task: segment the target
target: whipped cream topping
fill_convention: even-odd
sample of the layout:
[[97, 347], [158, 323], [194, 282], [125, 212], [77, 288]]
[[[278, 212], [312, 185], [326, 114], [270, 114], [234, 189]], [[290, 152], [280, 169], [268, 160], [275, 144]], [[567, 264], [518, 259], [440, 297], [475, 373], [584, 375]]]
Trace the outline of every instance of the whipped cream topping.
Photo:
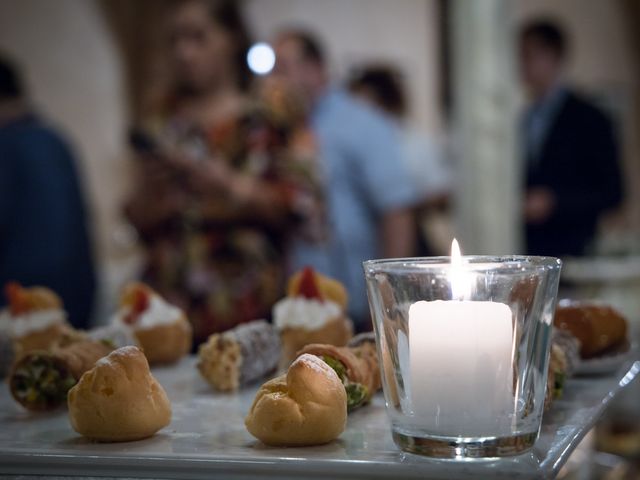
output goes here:
[[30, 312], [17, 315], [12, 315], [8, 309], [3, 310], [0, 314], [0, 329], [8, 332], [15, 337], [22, 337], [34, 332], [41, 331], [46, 329], [53, 325], [66, 323], [66, 312], [61, 309], [53, 308], [51, 309], [37, 310]]
[[330, 321], [342, 315], [342, 309], [337, 303], [327, 300], [322, 301], [303, 297], [286, 297], [274, 305], [273, 310], [273, 321], [275, 326], [278, 330], [282, 330], [286, 328], [303, 328], [309, 330], [316, 330], [322, 328]]
[[[153, 294], [150, 298], [149, 305], [146, 310], [138, 315], [135, 321], [131, 326], [136, 329], [150, 329], [158, 326], [171, 324], [179, 320], [183, 314], [181, 310], [167, 302], [159, 295]], [[119, 309], [110, 323], [127, 325], [124, 319], [130, 312], [131, 308], [127, 306]]]

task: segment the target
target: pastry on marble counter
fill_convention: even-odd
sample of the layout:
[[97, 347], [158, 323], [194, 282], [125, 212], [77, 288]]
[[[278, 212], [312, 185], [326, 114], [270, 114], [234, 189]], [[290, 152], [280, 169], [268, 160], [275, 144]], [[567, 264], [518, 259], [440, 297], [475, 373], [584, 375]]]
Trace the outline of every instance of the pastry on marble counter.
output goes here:
[[562, 397], [565, 382], [568, 375], [567, 372], [567, 358], [563, 349], [559, 344], [552, 343], [550, 351], [550, 356], [548, 369], [547, 382], [544, 401], [544, 409], [547, 410], [550, 408], [553, 401]]
[[112, 324], [121, 325], [128, 325], [132, 328], [138, 342], [150, 364], [168, 364], [176, 362], [190, 351], [192, 343], [192, 330], [191, 326], [182, 310], [170, 304], [145, 284], [135, 282], [126, 286], [122, 295], [120, 308], [112, 320]]
[[83, 374], [94, 366], [95, 362], [113, 350], [103, 342], [88, 339], [80, 335], [65, 339], [49, 350], [31, 351], [20, 356], [12, 367], [8, 380], [11, 393], [14, 399], [28, 410], [37, 411], [52, 410], [65, 403], [69, 389], [74, 386]]
[[581, 361], [580, 356], [580, 341], [574, 336], [569, 331], [554, 327], [552, 335], [552, 344], [554, 344], [561, 348], [565, 357], [566, 363], [566, 373], [568, 377], [572, 376], [579, 365]]
[[257, 320], [237, 327], [224, 333], [211, 335], [207, 341], [199, 347], [198, 358], [198, 368], [203, 377], [216, 389], [222, 391], [231, 391], [236, 390], [241, 386], [262, 378], [275, 370], [279, 362], [281, 351], [280, 337], [271, 324], [263, 320]]
[[280, 333], [283, 347], [282, 366], [285, 367], [296, 358], [296, 353], [305, 346], [312, 343], [319, 343], [344, 346], [353, 335], [353, 325], [346, 313], [346, 308], [348, 300], [346, 290], [341, 283], [322, 275], [308, 267], [292, 277], [289, 284], [288, 295], [273, 306], [273, 323]]
[[303, 354], [292, 363], [286, 374], [266, 382], [259, 390], [245, 420], [245, 425], [250, 433], [267, 445], [282, 446], [304, 446], [324, 444], [336, 439], [345, 429], [347, 416], [347, 400], [344, 386], [333, 369], [315, 355]]
[[149, 364], [145, 356], [139, 348], [130, 346], [118, 349], [96, 362], [95, 366], [81, 377], [79, 382], [69, 391], [68, 398], [69, 416], [71, 424], [75, 431], [90, 439], [103, 442], [133, 441], [150, 437], [171, 422], [171, 405], [163, 388], [150, 372]]
[[554, 327], [552, 337], [548, 370], [547, 383], [545, 394], [545, 410], [549, 409], [553, 401], [563, 396], [566, 380], [572, 376], [579, 365], [580, 361], [580, 343], [569, 331]]
[[601, 355], [616, 349], [627, 346], [627, 322], [623, 315], [611, 306], [592, 302], [584, 302], [563, 300], [559, 302], [555, 313], [554, 324], [557, 328], [568, 331], [580, 341], [580, 354], [583, 359]]
[[347, 397], [347, 405], [349, 411], [368, 403], [375, 392], [379, 390], [381, 386], [380, 372], [377, 354], [374, 346], [369, 342], [363, 342], [357, 347], [339, 347], [323, 344], [310, 344], [303, 348], [297, 355], [308, 354], [316, 355], [328, 364], [337, 374], [344, 386]]
[[68, 323], [61, 299], [50, 289], [43, 287], [24, 287], [14, 281], [5, 285], [5, 292], [9, 306], [0, 313], [0, 328], [9, 332], [14, 341], [15, 352], [19, 354], [35, 350], [46, 350], [58, 341], [62, 336], [71, 334], [74, 330]]

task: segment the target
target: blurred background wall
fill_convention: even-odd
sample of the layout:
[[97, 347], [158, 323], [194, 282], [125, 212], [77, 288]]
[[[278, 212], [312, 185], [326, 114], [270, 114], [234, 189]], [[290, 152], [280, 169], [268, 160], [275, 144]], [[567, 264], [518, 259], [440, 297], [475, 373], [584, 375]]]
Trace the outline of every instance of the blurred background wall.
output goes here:
[[[86, 180], [86, 188], [94, 215], [94, 232], [102, 274], [103, 296], [106, 303], [112, 296], [114, 286], [135, 267], [136, 251], [120, 215], [120, 206], [127, 187], [127, 168], [126, 129], [130, 124], [141, 86], [153, 79], [154, 71], [142, 67], [159, 43], [158, 22], [161, 2], [120, 0], [3, 0], [0, 4], [0, 48], [23, 65], [35, 104], [43, 113], [62, 127], [78, 150]], [[326, 43], [337, 79], [343, 78], [351, 68], [369, 60], [391, 59], [405, 72], [412, 100], [412, 118], [416, 125], [434, 135], [441, 136], [447, 121], [443, 108], [442, 90], [448, 73], [442, 71], [445, 46], [442, 42], [443, 8], [447, 0], [405, 0], [401, 2], [381, 0], [246, 0], [246, 10], [257, 39], [267, 39], [279, 26], [304, 25], [317, 32]], [[625, 160], [630, 195], [626, 212], [618, 216], [612, 229], [622, 225], [640, 227], [640, 164], [638, 152], [638, 34], [630, 28], [629, 18], [640, 19], [637, 2], [621, 0], [564, 0], [515, 0], [508, 3], [510, 10], [507, 20], [513, 27], [522, 20], [542, 14], [551, 15], [564, 22], [573, 38], [571, 77], [578, 84], [597, 96], [619, 119], [625, 142]], [[155, 41], [149, 41], [145, 32], [155, 32]]]

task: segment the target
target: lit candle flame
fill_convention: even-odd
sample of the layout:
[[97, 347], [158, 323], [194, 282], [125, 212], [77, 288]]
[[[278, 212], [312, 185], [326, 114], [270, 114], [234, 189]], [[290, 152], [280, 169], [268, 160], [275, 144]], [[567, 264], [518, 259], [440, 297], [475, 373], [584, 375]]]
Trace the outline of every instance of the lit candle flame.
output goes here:
[[451, 251], [451, 264], [450, 279], [452, 298], [458, 300], [463, 300], [469, 295], [470, 285], [469, 279], [465, 273], [463, 266], [463, 258], [458, 241], [454, 238], [452, 242]]
[[452, 267], [459, 267], [462, 263], [462, 256], [459, 244], [456, 238], [455, 237], [452, 241], [451, 250], [451, 261]]

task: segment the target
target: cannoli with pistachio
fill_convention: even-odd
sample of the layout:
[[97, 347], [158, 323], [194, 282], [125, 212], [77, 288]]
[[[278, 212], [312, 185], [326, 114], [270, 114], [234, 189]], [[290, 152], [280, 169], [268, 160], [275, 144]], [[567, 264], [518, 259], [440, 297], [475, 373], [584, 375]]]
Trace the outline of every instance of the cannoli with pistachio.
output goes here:
[[556, 344], [551, 344], [550, 357], [548, 369], [547, 384], [544, 401], [544, 411], [548, 410], [551, 406], [554, 400], [561, 398], [566, 378], [567, 362], [565, 354], [561, 347]]
[[21, 356], [14, 365], [9, 376], [8, 381], [13, 398], [28, 410], [37, 411], [52, 410], [65, 403], [69, 389], [73, 387], [84, 373], [92, 368], [95, 362], [113, 350], [107, 343], [81, 338], [64, 342], [48, 351], [32, 351]]
[[330, 365], [344, 384], [347, 396], [347, 406], [350, 411], [369, 402], [372, 396], [381, 386], [379, 366], [375, 346], [369, 342], [364, 342], [355, 347], [340, 347], [324, 344], [311, 344], [299, 351], [298, 356], [305, 353], [317, 356]]

